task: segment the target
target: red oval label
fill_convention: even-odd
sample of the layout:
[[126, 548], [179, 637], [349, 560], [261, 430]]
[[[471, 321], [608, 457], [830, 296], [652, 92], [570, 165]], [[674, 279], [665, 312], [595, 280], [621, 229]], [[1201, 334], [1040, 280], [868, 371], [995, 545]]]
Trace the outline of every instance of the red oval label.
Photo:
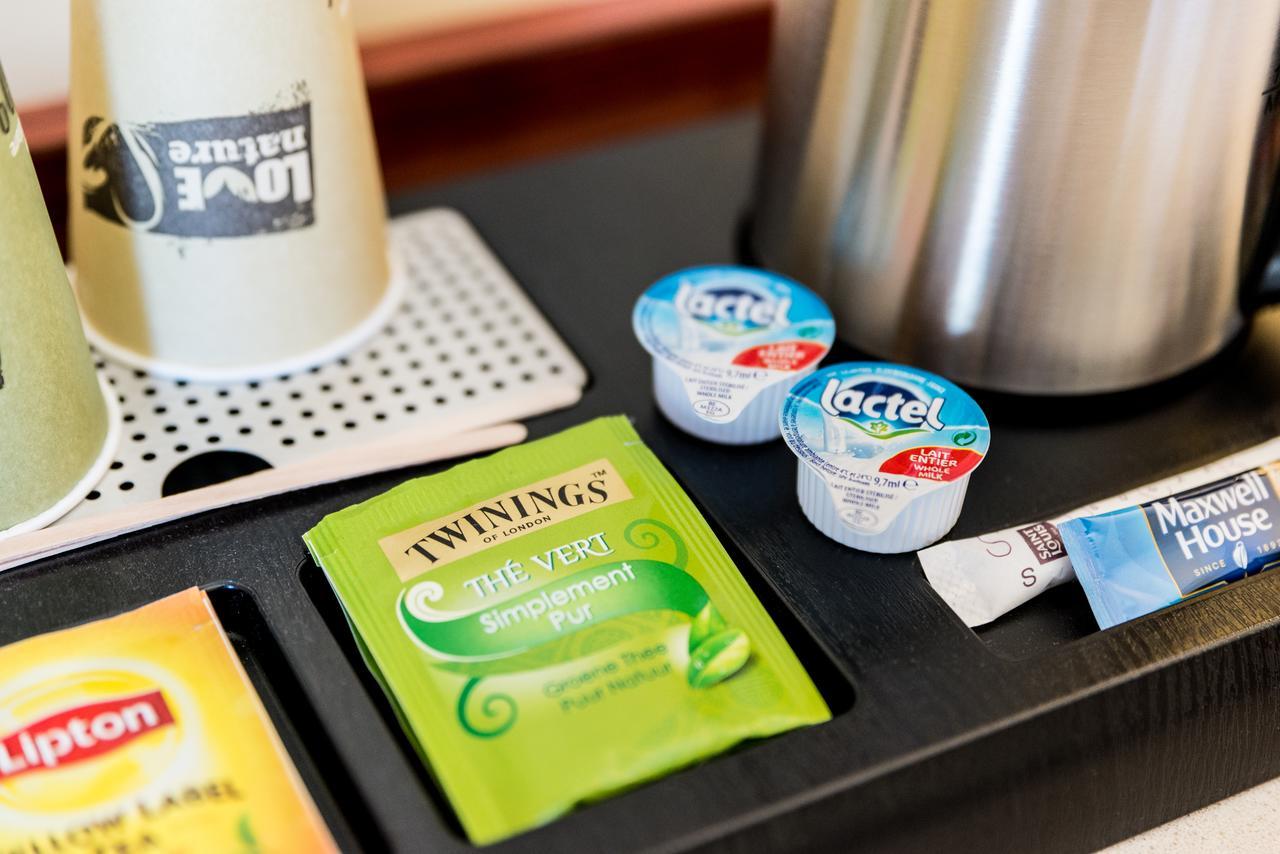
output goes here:
[[886, 460], [880, 467], [881, 472], [934, 481], [947, 482], [955, 480], [971, 472], [982, 461], [982, 455], [971, 450], [946, 447], [930, 446], [916, 448], [903, 451]]
[[734, 365], [753, 368], [763, 368], [782, 371], [796, 371], [804, 368], [819, 360], [828, 349], [820, 344], [807, 341], [786, 341], [762, 345], [740, 352], [733, 360]]

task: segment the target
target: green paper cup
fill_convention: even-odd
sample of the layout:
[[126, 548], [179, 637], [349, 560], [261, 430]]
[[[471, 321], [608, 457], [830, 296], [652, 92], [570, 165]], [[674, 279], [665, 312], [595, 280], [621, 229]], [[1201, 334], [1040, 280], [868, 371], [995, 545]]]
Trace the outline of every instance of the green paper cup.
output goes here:
[[114, 395], [107, 394], [95, 371], [9, 87], [0, 70], [0, 256], [4, 267], [0, 282], [0, 538], [45, 526], [73, 508], [99, 482], [115, 451], [119, 430]]
[[349, 3], [248, 0], [73, 0], [69, 162], [71, 246], [79, 298], [91, 341], [110, 357], [164, 376], [227, 382], [293, 372], [337, 357], [382, 327], [399, 302], [388, 257], [385, 203]]

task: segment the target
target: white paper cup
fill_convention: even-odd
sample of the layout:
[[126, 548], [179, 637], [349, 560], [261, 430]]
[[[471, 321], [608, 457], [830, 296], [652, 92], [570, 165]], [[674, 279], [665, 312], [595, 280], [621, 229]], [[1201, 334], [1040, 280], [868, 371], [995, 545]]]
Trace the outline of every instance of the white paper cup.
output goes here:
[[234, 380], [279, 374], [328, 360], [351, 348], [380, 326], [396, 303], [388, 257], [385, 205], [356, 43], [348, 3], [179, 0], [72, 0], [72, 65], [69, 150], [71, 250], [77, 273], [76, 287], [91, 337], [106, 355], [157, 373], [193, 379]]

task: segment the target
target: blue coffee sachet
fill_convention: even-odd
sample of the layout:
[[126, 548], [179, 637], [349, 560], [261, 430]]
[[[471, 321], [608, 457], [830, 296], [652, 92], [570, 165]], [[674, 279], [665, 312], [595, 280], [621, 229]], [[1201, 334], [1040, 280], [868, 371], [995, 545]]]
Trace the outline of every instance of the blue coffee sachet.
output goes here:
[[1168, 497], [1104, 514], [1073, 519], [1059, 525], [1063, 542], [1100, 627], [1104, 629], [1160, 609], [1238, 579], [1280, 565], [1280, 499], [1276, 496], [1280, 462], [1274, 462]]

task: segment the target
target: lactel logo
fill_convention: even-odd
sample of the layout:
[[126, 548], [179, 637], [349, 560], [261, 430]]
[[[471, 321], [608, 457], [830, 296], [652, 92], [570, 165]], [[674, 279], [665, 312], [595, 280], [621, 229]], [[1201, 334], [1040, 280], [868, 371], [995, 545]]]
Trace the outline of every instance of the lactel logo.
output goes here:
[[879, 381], [840, 380], [832, 377], [827, 383], [820, 397], [821, 408], [829, 415], [852, 420], [865, 430], [874, 434], [897, 435], [907, 431], [914, 432], [925, 428], [940, 432], [946, 426], [940, 417], [946, 398], [937, 397], [926, 403], [911, 391], [892, 384]]
[[681, 284], [674, 301], [677, 310], [680, 314], [710, 325], [728, 334], [741, 334], [775, 326], [787, 325], [791, 302], [790, 298], [775, 298], [770, 295], [739, 287], [725, 286], [711, 286], [697, 287], [687, 284]]
[[58, 712], [0, 738], [0, 781], [35, 772], [43, 772], [95, 758], [121, 748], [145, 734], [175, 724], [172, 712], [161, 691], [153, 692], [84, 705]]

